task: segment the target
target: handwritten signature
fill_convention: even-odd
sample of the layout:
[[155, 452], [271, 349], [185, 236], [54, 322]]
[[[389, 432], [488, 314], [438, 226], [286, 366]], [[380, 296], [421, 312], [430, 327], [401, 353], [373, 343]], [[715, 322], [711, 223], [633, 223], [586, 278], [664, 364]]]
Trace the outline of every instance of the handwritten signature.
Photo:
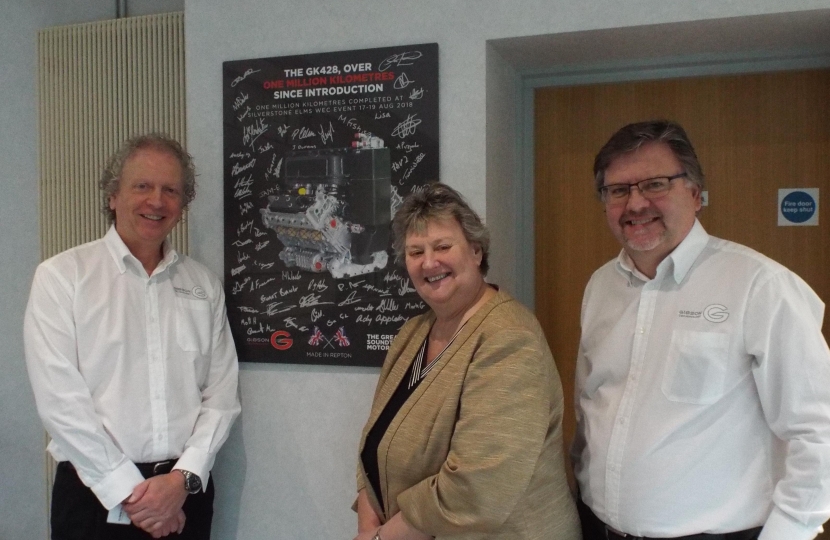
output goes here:
[[237, 236], [241, 236], [242, 234], [246, 232], [250, 233], [250, 231], [253, 226], [254, 221], [253, 220], [249, 220], [248, 222], [241, 223], [239, 227], [237, 229]]
[[234, 164], [231, 172], [231, 176], [235, 176], [255, 166], [256, 162], [256, 158], [253, 158], [247, 163], [243, 165], [238, 164]]
[[249, 175], [248, 177], [238, 179], [234, 185], [235, 190], [234, 197], [238, 199], [242, 199], [252, 195], [250, 187], [254, 182], [253, 178]]
[[347, 297], [347, 298], [342, 301], [337, 305], [340, 307], [353, 304], [361, 301], [363, 299], [357, 297], [357, 291], [352, 291]]
[[394, 137], [404, 138], [410, 135], [415, 134], [417, 126], [422, 122], [421, 119], [416, 118], [417, 114], [409, 114], [405, 120], [398, 124], [398, 125], [393, 131], [391, 135]]
[[244, 104], [245, 104], [249, 97], [249, 95], [244, 93], [240, 93], [240, 94], [235, 100], [233, 106], [233, 110], [236, 111]]
[[409, 286], [410, 282], [409, 278], [402, 281], [398, 290], [398, 295], [403, 296], [411, 292], [415, 292], [415, 289]]
[[292, 140], [300, 138], [300, 140], [316, 136], [316, 133], [306, 127], [301, 127], [293, 131], [291, 136]]
[[242, 144], [253, 146], [256, 140], [269, 129], [270, 126], [261, 119], [257, 119], [254, 124], [243, 126], [243, 133]]
[[319, 132], [321, 140], [324, 145], [327, 141], [332, 142], [333, 140], [333, 133], [334, 129], [330, 121], [328, 130], [325, 130], [321, 123]]
[[244, 74], [234, 79], [231, 84], [231, 87], [234, 87], [241, 82], [251, 75], [257, 73], [262, 70], [253, 70], [252, 68], [245, 71]]
[[401, 90], [407, 87], [415, 81], [410, 79], [409, 79], [405, 72], [402, 72], [396, 79], [394, 82], [393, 87], [395, 89]]
[[411, 65], [418, 59], [422, 57], [422, 53], [419, 51], [412, 51], [392, 55], [381, 62], [378, 66], [378, 71], [385, 71], [394, 66], [404, 66]]
[[249, 105], [241, 114], [237, 116], [238, 121], [242, 121], [245, 118], [251, 113], [251, 109]]
[[269, 316], [289, 311], [297, 307], [296, 305], [285, 305], [281, 302], [274, 302], [267, 305], [266, 308], [265, 314]]
[[320, 295], [309, 294], [300, 298], [299, 307], [303, 308], [307, 307], [311, 307], [316, 305], [333, 304], [333, 302], [320, 302]]

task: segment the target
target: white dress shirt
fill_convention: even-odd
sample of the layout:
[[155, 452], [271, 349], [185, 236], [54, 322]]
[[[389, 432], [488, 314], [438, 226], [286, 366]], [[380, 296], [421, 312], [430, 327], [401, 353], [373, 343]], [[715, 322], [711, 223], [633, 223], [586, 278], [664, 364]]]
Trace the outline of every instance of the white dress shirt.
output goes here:
[[134, 464], [178, 458], [175, 467], [197, 473], [205, 487], [216, 455], [240, 409], [237, 393], [238, 369], [237, 356], [225, 312], [224, 295], [219, 279], [202, 265], [164, 245], [164, 258], [150, 277], [123, 242], [113, 226], [103, 238], [64, 252], [40, 264], [35, 274], [24, 323], [26, 361], [38, 411], [52, 440], [47, 448], [57, 461], [71, 461], [82, 480], [109, 510], [119, 504], [144, 479]]
[[813, 538], [830, 514], [830, 353], [821, 332], [824, 304], [804, 281], [783, 266], [746, 247], [709, 236], [697, 221], [687, 237], [658, 267], [654, 280], [640, 274], [624, 251], [593, 274], [584, 294], [581, 319], [582, 331], [576, 378], [577, 434], [572, 453], [582, 498], [601, 519], [615, 529], [634, 535], [664, 537], [736, 531], [764, 525], [760, 540], [802, 540]]

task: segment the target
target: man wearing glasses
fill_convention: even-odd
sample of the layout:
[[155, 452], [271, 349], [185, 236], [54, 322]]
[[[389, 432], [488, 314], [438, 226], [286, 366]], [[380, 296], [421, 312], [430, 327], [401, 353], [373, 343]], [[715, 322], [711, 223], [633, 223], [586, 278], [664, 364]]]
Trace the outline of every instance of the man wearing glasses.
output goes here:
[[595, 182], [611, 231], [623, 246], [619, 256], [596, 271], [585, 289], [581, 319], [582, 331], [576, 378], [577, 434], [572, 451], [580, 493], [580, 512], [585, 540], [656, 538], [743, 540], [805, 540], [814, 538], [830, 514], [830, 352], [821, 333], [824, 304], [803, 280], [781, 265], [744, 246], [709, 236], [695, 217], [700, 210], [704, 175], [684, 128], [673, 122], [654, 121], [627, 125], [611, 137], [594, 160]]

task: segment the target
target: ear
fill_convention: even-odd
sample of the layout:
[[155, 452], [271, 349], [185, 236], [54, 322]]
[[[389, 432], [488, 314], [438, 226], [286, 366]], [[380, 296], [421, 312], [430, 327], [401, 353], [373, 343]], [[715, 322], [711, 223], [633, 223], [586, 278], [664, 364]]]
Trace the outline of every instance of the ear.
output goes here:
[[483, 250], [482, 250], [480, 245], [478, 244], [473, 244], [473, 253], [475, 258], [477, 262], [477, 265], [480, 266], [483, 258]]
[[109, 199], [109, 208], [114, 211], [115, 209], [115, 199], [117, 195], [118, 194], [113, 194], [115, 195], [111, 195]]
[[700, 187], [696, 184], [691, 187], [695, 203], [695, 210], [696, 214], [700, 212], [702, 208], [702, 191]]

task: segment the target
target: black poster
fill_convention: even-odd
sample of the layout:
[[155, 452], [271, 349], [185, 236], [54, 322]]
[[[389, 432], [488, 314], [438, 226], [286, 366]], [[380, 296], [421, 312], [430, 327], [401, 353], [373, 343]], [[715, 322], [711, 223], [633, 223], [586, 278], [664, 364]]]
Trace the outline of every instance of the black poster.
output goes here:
[[390, 221], [405, 196], [438, 178], [438, 44], [418, 45], [224, 62], [223, 69], [225, 280], [228, 315], [241, 361], [365, 366], [380, 366], [391, 341], [406, 319], [426, 310], [403, 269], [394, 262]]

